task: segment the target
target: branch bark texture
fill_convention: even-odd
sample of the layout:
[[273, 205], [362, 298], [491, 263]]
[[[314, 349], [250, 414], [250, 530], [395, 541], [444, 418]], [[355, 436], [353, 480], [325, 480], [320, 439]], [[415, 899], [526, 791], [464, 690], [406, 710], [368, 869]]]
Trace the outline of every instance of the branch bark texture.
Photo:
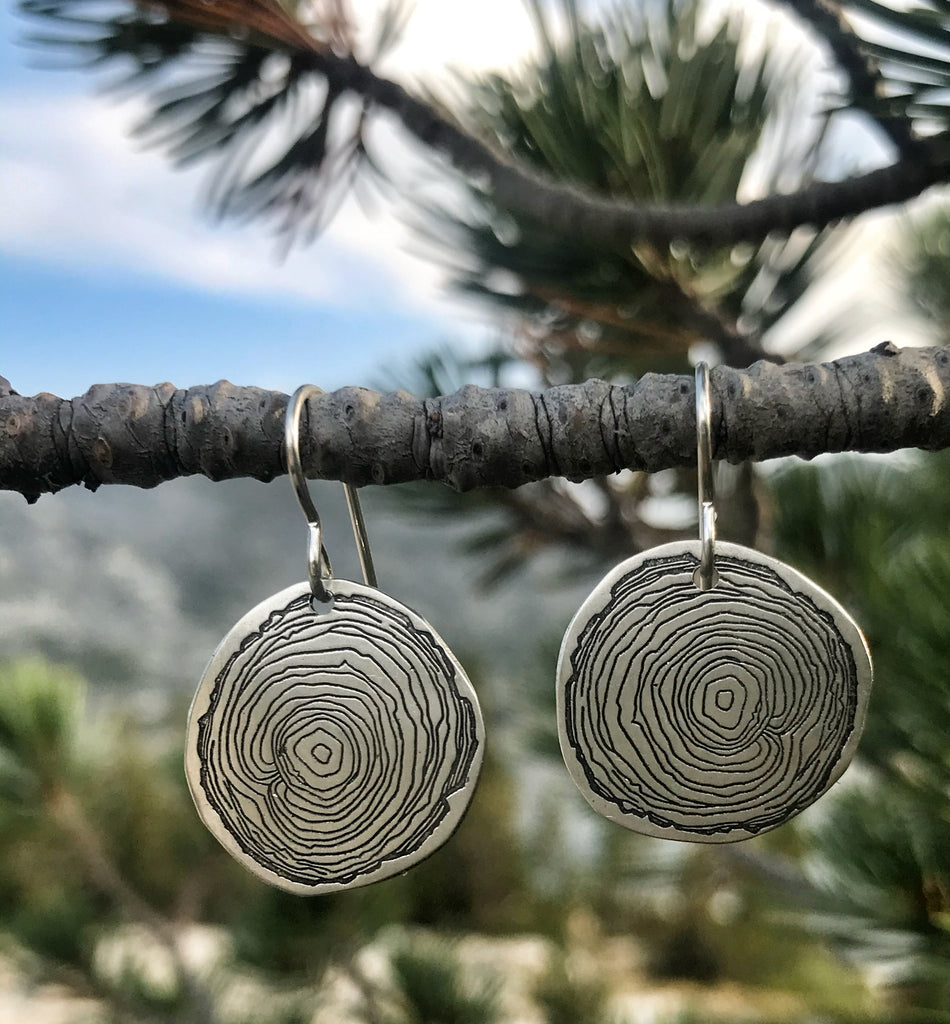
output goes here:
[[[302, 457], [309, 476], [365, 485], [437, 479], [461, 491], [488, 486], [512, 487], [556, 475], [579, 481], [629, 468], [651, 472], [695, 462], [694, 383], [689, 376], [647, 374], [632, 385], [619, 386], [596, 380], [536, 392], [468, 386], [451, 395], [422, 400], [403, 391], [385, 394], [350, 386], [311, 400], [302, 435]], [[286, 394], [222, 382], [182, 390], [170, 385], [98, 384], [71, 401], [44, 393], [31, 398], [19, 396], [0, 377], [0, 488], [24, 494], [29, 499], [79, 483], [93, 489], [104, 483], [150, 487], [178, 477], [200, 474], [214, 480], [241, 477], [269, 480], [287, 471], [282, 444]], [[868, 353], [818, 365], [758, 363], [743, 371], [720, 366], [712, 370], [714, 457], [736, 463], [793, 455], [809, 458], [828, 451], [888, 452], [907, 447], [950, 448], [950, 348], [899, 348], [887, 342]]]

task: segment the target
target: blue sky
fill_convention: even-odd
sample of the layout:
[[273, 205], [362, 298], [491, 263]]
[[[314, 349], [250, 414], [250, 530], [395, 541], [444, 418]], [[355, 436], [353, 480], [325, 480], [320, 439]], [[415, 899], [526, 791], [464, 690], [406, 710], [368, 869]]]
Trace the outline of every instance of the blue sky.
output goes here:
[[[135, 103], [122, 106], [102, 95], [96, 75], [32, 69], [38, 54], [19, 43], [28, 28], [7, 0], [0, 9], [0, 286], [0, 372], [24, 395], [46, 390], [71, 398], [96, 382], [120, 380], [149, 384], [169, 380], [181, 387], [220, 379], [288, 390], [307, 379], [327, 388], [378, 381], [380, 366], [398, 366], [414, 353], [451, 338], [478, 334], [478, 313], [452, 302], [442, 289], [438, 268], [408, 254], [406, 229], [392, 214], [369, 219], [351, 202], [317, 243], [278, 261], [274, 242], [262, 228], [212, 225], [200, 214], [201, 173], [176, 173], [157, 152], [141, 152], [125, 133], [135, 119]], [[505, 0], [490, 0], [511, 29], [502, 38], [490, 26], [497, 21], [483, 3], [466, 24], [455, 4], [422, 0], [391, 73], [431, 62], [434, 38], [443, 63], [477, 66], [505, 63], [530, 44], [529, 22]], [[355, 7], [371, 8], [374, 0], [361, 0]]]
[[327, 389], [347, 383], [371, 383], [381, 361], [398, 365], [402, 356], [439, 337], [447, 328], [438, 318], [383, 308], [347, 309], [330, 305], [294, 303], [264, 296], [249, 299], [179, 286], [153, 276], [107, 272], [0, 257], [0, 303], [3, 339], [2, 372], [21, 393], [49, 390], [70, 398], [94, 382], [125, 381], [150, 384], [169, 379], [181, 387], [226, 378], [235, 383], [288, 388], [304, 378], [326, 382]]
[[[149, 384], [169, 380], [181, 387], [222, 379], [290, 391], [306, 379], [329, 389], [347, 384], [374, 385], [388, 369], [435, 344], [485, 335], [481, 311], [447, 297], [438, 267], [410, 254], [405, 226], [387, 209], [371, 220], [350, 202], [316, 244], [277, 261], [274, 242], [262, 228], [212, 225], [200, 214], [201, 173], [174, 172], [159, 153], [141, 150], [127, 135], [139, 109], [134, 101], [123, 106], [102, 95], [96, 75], [30, 69], [38, 54], [18, 43], [28, 27], [6, 0], [0, 0], [0, 297], [0, 372], [24, 395], [46, 390], [71, 398], [94, 383], [120, 380]], [[435, 76], [444, 65], [481, 68], [509, 64], [530, 50], [534, 40], [524, 6], [508, 0], [480, 0], [479, 4], [418, 0], [405, 40], [384, 71], [410, 78], [420, 69]], [[875, 261], [885, 235], [872, 220], [846, 258], [847, 274], [829, 274], [827, 302], [867, 312], [869, 345], [891, 336], [908, 341], [906, 317], [891, 308]], [[411, 175], [411, 154], [388, 144], [403, 175]], [[383, 0], [354, 0], [354, 8], [364, 17]], [[818, 328], [807, 310], [799, 327], [807, 334]], [[886, 322], [896, 315], [903, 317], [896, 332]]]

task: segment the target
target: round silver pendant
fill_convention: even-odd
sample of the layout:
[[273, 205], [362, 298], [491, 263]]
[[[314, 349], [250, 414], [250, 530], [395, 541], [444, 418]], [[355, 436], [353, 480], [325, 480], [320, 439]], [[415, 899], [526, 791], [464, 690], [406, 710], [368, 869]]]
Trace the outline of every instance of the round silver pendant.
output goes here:
[[314, 611], [310, 586], [301, 583], [272, 596], [244, 616], [222, 641], [202, 677], [189, 716], [185, 761], [189, 787], [203, 823], [235, 858], [268, 883], [298, 894], [317, 894], [365, 885], [401, 873], [437, 849], [453, 833], [470, 800], [482, 762], [484, 729], [476, 694], [458, 662], [432, 627], [414, 612], [373, 588], [342, 580], [325, 581], [333, 602]]
[[561, 647], [557, 675], [559, 737], [563, 756], [575, 783], [593, 808], [615, 822], [646, 835], [719, 844], [747, 839], [783, 824], [827, 791], [851, 762], [863, 727], [872, 680], [870, 656], [862, 633], [847, 612], [830, 596], [791, 567], [751, 549], [719, 541], [715, 554], [716, 585], [704, 592], [693, 582], [702, 549], [698, 540], [660, 546], [621, 563], [594, 589], [571, 622]]

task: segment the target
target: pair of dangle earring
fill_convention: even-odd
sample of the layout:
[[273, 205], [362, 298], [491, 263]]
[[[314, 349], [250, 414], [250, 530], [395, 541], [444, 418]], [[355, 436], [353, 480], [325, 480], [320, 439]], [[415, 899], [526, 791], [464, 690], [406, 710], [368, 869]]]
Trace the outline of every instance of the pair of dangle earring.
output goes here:
[[266, 882], [296, 894], [319, 894], [365, 885], [401, 873], [437, 849], [453, 832], [469, 803], [483, 759], [484, 726], [475, 691], [456, 658], [424, 618], [378, 590], [357, 490], [344, 484], [365, 583], [334, 579], [299, 454], [299, 424], [306, 401], [321, 390], [306, 384], [291, 397], [285, 419], [285, 446], [290, 480], [308, 522], [308, 581], [283, 590], [252, 609], [231, 629], [214, 653], [199, 684], [189, 715], [185, 764], [190, 791], [204, 824], [234, 857]]
[[[593, 808], [617, 823], [647, 835], [699, 842], [730, 842], [749, 838], [781, 825], [823, 794], [841, 775], [854, 755], [863, 725], [873, 676], [867, 646], [856, 624], [836, 601], [795, 569], [751, 549], [716, 541], [711, 464], [711, 404], [707, 368], [700, 363], [695, 374], [701, 539], [664, 545], [622, 562], [593, 590], [567, 628], [557, 665], [559, 743], [570, 775]], [[299, 424], [306, 400], [320, 389], [304, 385], [289, 402], [284, 429], [288, 473], [308, 523], [308, 582], [289, 587], [249, 611], [223, 639], [202, 676], [189, 716], [185, 763], [189, 787], [203, 822], [228, 851], [260, 878], [291, 893], [318, 894], [365, 885], [405, 871], [443, 844], [460, 821], [473, 792], [483, 758], [484, 728], [476, 694], [459, 663], [426, 620], [378, 590], [357, 492], [344, 485], [365, 583], [335, 580], [299, 456]]]
[[782, 562], [745, 547], [716, 541], [711, 450], [711, 399], [707, 366], [696, 367], [696, 399], [700, 540], [663, 544], [616, 565], [589, 595], [569, 625], [560, 651], [557, 673], [559, 743], [571, 777], [593, 808], [609, 819], [646, 835], [697, 842], [724, 843], [747, 839], [783, 824], [825, 793], [851, 763], [863, 728], [872, 679], [871, 661], [864, 638], [851, 616], [815, 583]]

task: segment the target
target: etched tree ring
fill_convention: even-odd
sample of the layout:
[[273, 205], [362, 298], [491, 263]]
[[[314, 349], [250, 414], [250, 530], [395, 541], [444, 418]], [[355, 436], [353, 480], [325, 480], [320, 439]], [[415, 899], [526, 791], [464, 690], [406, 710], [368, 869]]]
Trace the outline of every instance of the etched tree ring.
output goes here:
[[414, 612], [374, 588], [342, 580], [324, 581], [332, 600], [324, 610], [314, 610], [309, 584], [299, 584], [270, 597], [243, 617], [220, 644], [202, 677], [189, 715], [185, 771], [197, 809], [206, 826], [235, 858], [268, 883], [298, 894], [316, 894], [365, 885], [401, 873], [437, 849], [457, 827], [471, 798], [483, 758], [484, 728], [476, 694], [458, 662], [431, 626]]
[[783, 824], [827, 791], [851, 762], [863, 727], [873, 675], [868, 649], [858, 626], [837, 602], [795, 569], [753, 550], [720, 541], [716, 546], [717, 585], [703, 592], [693, 581], [701, 553], [699, 540], [662, 545], [626, 561], [610, 572], [581, 606], [563, 638], [557, 673], [559, 738], [564, 759], [577, 786], [595, 810], [622, 825], [647, 835], [698, 842], [721, 843], [744, 840]]

